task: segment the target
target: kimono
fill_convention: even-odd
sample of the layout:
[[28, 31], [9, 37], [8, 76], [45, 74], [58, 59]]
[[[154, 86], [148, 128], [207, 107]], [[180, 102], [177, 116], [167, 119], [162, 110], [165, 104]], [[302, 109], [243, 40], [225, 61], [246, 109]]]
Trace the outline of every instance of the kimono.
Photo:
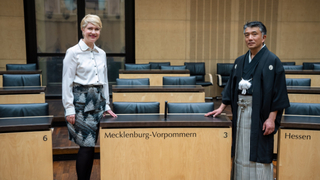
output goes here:
[[[236, 59], [228, 82], [222, 93], [222, 102], [226, 105], [231, 105], [233, 117], [232, 126], [232, 158], [235, 154], [235, 145], [237, 125], [237, 120], [238, 98], [239, 92], [238, 88], [240, 80], [243, 78], [247, 80], [251, 76], [252, 87], [248, 90], [252, 95], [252, 114], [251, 123], [250, 146], [250, 161], [262, 163], [271, 163], [273, 156], [274, 135], [278, 130], [283, 111], [283, 109], [290, 106], [287, 92], [284, 68], [279, 58], [265, 47], [263, 47], [253, 59], [251, 63], [253, 63], [252, 67], [248, 66], [244, 67], [245, 61], [248, 61], [248, 56], [250, 55], [250, 51]], [[278, 111], [275, 121], [275, 131], [269, 135], [263, 135], [263, 125], [272, 111]], [[242, 77], [246, 75], [246, 78]]]

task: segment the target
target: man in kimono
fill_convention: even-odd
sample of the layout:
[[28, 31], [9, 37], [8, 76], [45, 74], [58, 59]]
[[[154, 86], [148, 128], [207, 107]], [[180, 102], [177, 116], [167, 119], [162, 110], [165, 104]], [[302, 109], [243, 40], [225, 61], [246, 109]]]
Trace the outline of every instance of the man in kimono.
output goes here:
[[206, 114], [205, 116], [217, 116], [225, 109], [227, 105], [231, 105], [233, 117], [232, 124], [232, 151], [233, 163], [231, 179], [238, 180], [273, 180], [273, 167], [272, 163], [273, 153], [274, 135], [278, 129], [284, 108], [289, 107], [289, 103], [286, 86], [285, 73], [281, 62], [277, 56], [268, 50], [264, 42], [266, 38], [267, 31], [265, 26], [260, 22], [254, 21], [244, 24], [244, 30], [245, 42], [249, 50], [247, 53], [237, 58], [232, 69], [229, 80], [222, 93], [222, 103], [219, 108]]

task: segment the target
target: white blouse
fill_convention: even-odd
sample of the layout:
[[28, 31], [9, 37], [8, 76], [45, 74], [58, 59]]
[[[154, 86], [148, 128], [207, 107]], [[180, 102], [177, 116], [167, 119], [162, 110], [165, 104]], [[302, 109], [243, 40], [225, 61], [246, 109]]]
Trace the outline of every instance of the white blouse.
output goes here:
[[78, 44], [68, 49], [66, 53], [65, 57], [63, 61], [63, 68], [62, 91], [62, 99], [63, 105], [65, 109], [65, 116], [75, 114], [75, 109], [73, 103], [74, 98], [73, 93], [73, 83], [77, 83], [83, 85], [103, 85], [103, 92], [106, 99], [106, 104], [105, 111], [110, 110], [109, 103], [109, 94], [107, 72], [107, 65], [106, 52], [94, 45], [94, 49], [89, 48], [84, 41], [80, 40]]

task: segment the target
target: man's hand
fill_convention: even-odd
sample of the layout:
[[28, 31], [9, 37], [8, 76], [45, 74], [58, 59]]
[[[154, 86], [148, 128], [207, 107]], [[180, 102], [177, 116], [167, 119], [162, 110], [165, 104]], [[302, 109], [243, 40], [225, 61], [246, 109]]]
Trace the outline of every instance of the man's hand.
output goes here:
[[221, 103], [220, 107], [217, 109], [213, 111], [209, 112], [203, 116], [211, 116], [212, 114], [213, 117], [217, 117], [216, 116], [221, 114], [224, 109], [226, 108], [226, 105], [222, 103]]
[[70, 115], [66, 117], [66, 120], [71, 124], [75, 124], [75, 115], [73, 114], [74, 115]]
[[268, 119], [264, 122], [263, 127], [263, 129], [262, 129], [264, 132], [263, 136], [264, 135], [268, 135], [274, 132], [275, 128], [275, 124], [274, 120], [270, 119]]
[[117, 117], [117, 116], [112, 110], [108, 110], [103, 113], [103, 117], [105, 117], [107, 113], [111, 115], [113, 117]]

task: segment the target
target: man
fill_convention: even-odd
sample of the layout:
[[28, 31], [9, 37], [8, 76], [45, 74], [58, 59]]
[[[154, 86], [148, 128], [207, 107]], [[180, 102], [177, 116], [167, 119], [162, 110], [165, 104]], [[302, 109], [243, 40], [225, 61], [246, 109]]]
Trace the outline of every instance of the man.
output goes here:
[[266, 36], [266, 27], [260, 22], [255, 21], [244, 24], [244, 31], [245, 41], [249, 51], [236, 59], [228, 82], [222, 93], [222, 103], [219, 108], [206, 114], [205, 116], [218, 116], [230, 103], [232, 110], [233, 117], [232, 124], [232, 149], [233, 165], [231, 178], [237, 180], [273, 180], [273, 168], [272, 163], [274, 136], [279, 126], [284, 108], [289, 107], [289, 102], [287, 93], [284, 69], [278, 57], [269, 51], [264, 43]]

